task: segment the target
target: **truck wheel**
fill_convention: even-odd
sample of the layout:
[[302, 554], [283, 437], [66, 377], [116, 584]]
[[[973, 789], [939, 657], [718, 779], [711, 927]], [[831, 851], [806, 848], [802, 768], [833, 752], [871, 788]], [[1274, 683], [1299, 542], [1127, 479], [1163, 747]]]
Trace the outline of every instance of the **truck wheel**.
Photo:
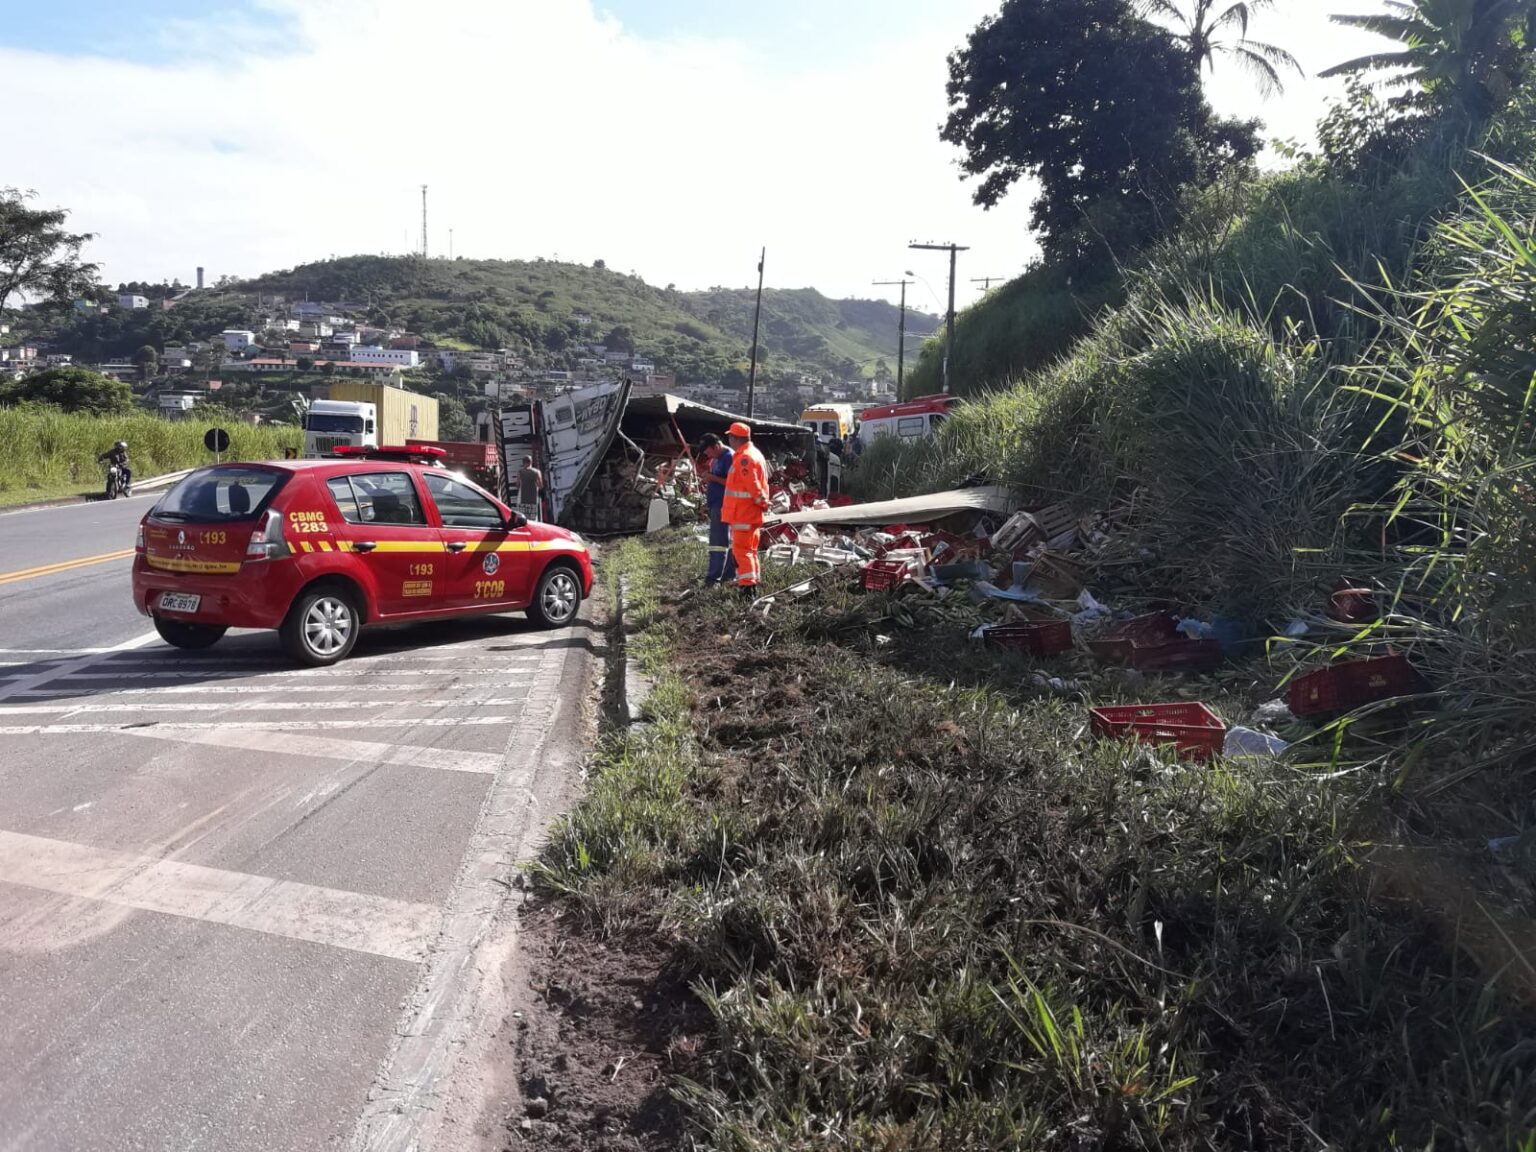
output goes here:
[[554, 565], [547, 569], [539, 580], [532, 603], [527, 610], [528, 618], [542, 628], [559, 628], [570, 624], [578, 613], [582, 599], [580, 579], [573, 570], [563, 565]]
[[193, 650], [209, 648], [220, 640], [227, 631], [227, 627], [168, 619], [155, 615], [154, 622], [156, 630], [162, 639], [171, 646], [181, 649]]
[[313, 667], [329, 666], [345, 658], [354, 647], [361, 627], [361, 615], [351, 595], [344, 589], [335, 585], [323, 585], [305, 591], [294, 601], [279, 631], [284, 648], [295, 660]]

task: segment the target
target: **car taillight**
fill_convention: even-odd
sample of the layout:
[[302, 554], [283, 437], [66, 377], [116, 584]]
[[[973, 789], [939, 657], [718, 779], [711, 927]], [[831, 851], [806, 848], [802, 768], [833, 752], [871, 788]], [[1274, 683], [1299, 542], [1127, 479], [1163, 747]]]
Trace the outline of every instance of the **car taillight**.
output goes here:
[[282, 517], [275, 511], [269, 509], [265, 514], [263, 522], [252, 534], [247, 547], [246, 561], [282, 559], [290, 554], [288, 547], [282, 536]]
[[135, 547], [135, 552], [141, 554], [145, 552], [145, 530], [142, 521], [137, 528]]

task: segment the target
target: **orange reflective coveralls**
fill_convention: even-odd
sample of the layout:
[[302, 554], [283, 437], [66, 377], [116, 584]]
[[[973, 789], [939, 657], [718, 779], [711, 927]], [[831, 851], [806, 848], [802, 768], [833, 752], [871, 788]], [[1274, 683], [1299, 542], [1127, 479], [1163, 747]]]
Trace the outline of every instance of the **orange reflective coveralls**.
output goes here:
[[751, 441], [735, 451], [721, 510], [721, 518], [730, 528], [731, 547], [737, 570], [737, 585], [743, 587], [755, 587], [759, 581], [759, 548], [762, 522], [769, 505], [769, 471], [765, 458]]

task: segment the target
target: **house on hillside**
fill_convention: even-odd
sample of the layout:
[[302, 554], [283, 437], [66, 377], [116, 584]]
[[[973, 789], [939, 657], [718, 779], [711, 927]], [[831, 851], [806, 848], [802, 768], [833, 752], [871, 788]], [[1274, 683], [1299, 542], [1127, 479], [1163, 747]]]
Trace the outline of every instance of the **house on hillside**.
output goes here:
[[354, 362], [398, 365], [403, 368], [412, 369], [420, 367], [420, 354], [413, 349], [402, 349], [384, 348], [376, 346], [357, 346], [352, 349], [351, 358]]
[[255, 332], [248, 330], [224, 330], [221, 335], [227, 351], [236, 353], [248, 351], [255, 345]]
[[149, 305], [148, 299], [142, 295], [130, 294], [119, 294], [118, 299], [118, 307], [125, 309], [146, 309]]

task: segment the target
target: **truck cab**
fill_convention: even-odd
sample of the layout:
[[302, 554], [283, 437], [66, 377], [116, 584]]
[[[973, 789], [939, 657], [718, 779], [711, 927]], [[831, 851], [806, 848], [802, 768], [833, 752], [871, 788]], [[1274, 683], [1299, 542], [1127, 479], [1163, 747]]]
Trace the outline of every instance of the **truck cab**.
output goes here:
[[329, 454], [342, 447], [377, 447], [377, 413], [375, 404], [340, 400], [315, 400], [304, 418], [305, 447], [304, 453], [307, 458], [317, 458]]

